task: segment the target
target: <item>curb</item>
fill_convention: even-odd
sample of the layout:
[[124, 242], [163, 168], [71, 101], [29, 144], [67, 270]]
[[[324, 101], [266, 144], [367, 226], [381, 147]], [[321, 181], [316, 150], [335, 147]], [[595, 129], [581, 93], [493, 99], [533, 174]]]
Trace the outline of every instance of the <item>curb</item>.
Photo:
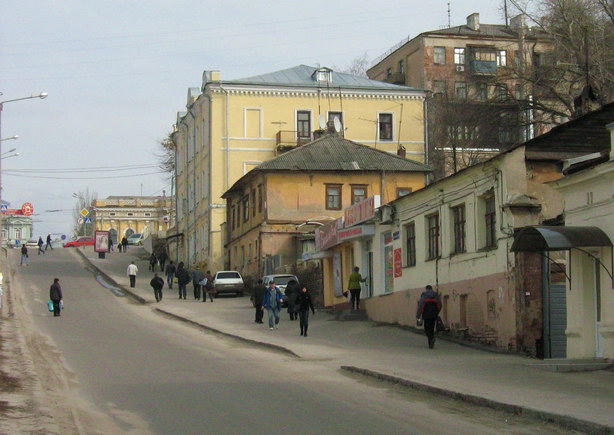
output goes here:
[[561, 427], [589, 434], [614, 434], [614, 427], [577, 418], [539, 410], [519, 405], [515, 405], [486, 398], [471, 394], [463, 393], [433, 386], [354, 366], [341, 366], [340, 369], [347, 372], [358, 374], [405, 387], [458, 400], [475, 405], [524, 416], [556, 424]]
[[[249, 344], [263, 347], [295, 357], [300, 359], [301, 357], [290, 349], [277, 345], [247, 338], [237, 335], [231, 334], [198, 322], [189, 319], [170, 312], [156, 307], [153, 310], [172, 318], [224, 336]], [[81, 250], [77, 249], [77, 251], [87, 263], [109, 282], [115, 285], [131, 297], [140, 303], [146, 305], [150, 304], [150, 302], [119, 284], [112, 278], [91, 262], [90, 260]]]
[[98, 274], [102, 276], [110, 283], [116, 286], [123, 291], [130, 297], [142, 304], [149, 304], [149, 302], [144, 298], [138, 295], [122, 285], [117, 283], [116, 281], [103, 271], [91, 262], [89, 258], [79, 249], [77, 247], [77, 251], [81, 256]]
[[285, 347], [269, 343], [247, 338], [237, 335], [225, 332], [209, 326], [189, 319], [159, 308], [154, 308], [155, 311], [175, 319], [212, 332], [249, 344], [268, 348], [272, 350], [286, 354], [296, 358], [301, 358], [300, 356], [291, 350]]

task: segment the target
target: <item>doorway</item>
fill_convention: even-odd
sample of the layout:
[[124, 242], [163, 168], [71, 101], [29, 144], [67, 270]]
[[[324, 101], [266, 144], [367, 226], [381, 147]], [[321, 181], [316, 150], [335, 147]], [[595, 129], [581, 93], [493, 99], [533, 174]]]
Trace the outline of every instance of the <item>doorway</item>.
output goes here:
[[565, 332], [567, 325], [567, 313], [566, 298], [567, 294], [566, 273], [566, 266], [565, 257], [563, 251], [550, 251], [548, 257], [543, 256], [543, 347], [543, 358], [567, 358], [567, 338]]
[[366, 276], [365, 289], [365, 298], [372, 297], [373, 295], [373, 263], [372, 240], [367, 240], [363, 242], [363, 255], [362, 264], [365, 271], [364, 275]]

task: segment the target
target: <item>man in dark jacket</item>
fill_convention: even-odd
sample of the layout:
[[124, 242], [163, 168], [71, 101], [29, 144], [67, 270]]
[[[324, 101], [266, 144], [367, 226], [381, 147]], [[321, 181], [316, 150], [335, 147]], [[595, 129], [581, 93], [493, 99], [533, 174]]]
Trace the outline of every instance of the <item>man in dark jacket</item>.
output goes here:
[[161, 248], [161, 249], [157, 255], [160, 267], [160, 271], [163, 272], [165, 271], [165, 266], [168, 256], [166, 252], [165, 248]]
[[207, 296], [208, 295], [209, 295], [210, 301], [212, 304], [214, 297], [215, 292], [214, 283], [214, 278], [210, 271], [208, 270], [207, 270], [205, 275], [206, 283], [202, 289], [203, 298], [203, 302], [206, 302]]
[[427, 285], [418, 302], [416, 317], [419, 326], [422, 321], [424, 327], [425, 333], [428, 339], [429, 348], [433, 349], [435, 342], [435, 327], [439, 313], [442, 307], [441, 300], [439, 294], [433, 290], [432, 285]]
[[201, 286], [200, 282], [205, 278], [205, 274], [200, 270], [198, 268], [194, 268], [191, 273], [193, 286], [194, 297], [196, 300], [200, 300], [201, 288]]
[[176, 267], [173, 262], [174, 261], [170, 261], [169, 265], [167, 265], [165, 269], [165, 273], [167, 278], [167, 284], [170, 290], [173, 288], [173, 280], [175, 276], [176, 271]]
[[59, 282], [59, 278], [54, 278], [54, 282], [50, 288], [50, 299], [53, 304], [53, 312], [56, 317], [61, 315], [61, 308], [60, 304], [63, 298], [61, 287]]
[[149, 270], [155, 272], [155, 267], [158, 261], [157, 258], [154, 253], [151, 253], [150, 257], [149, 258]]
[[53, 250], [53, 247], [51, 241], [51, 236], [52, 235], [48, 234], [46, 240], [45, 251], [49, 248]]
[[263, 316], [264, 312], [262, 308], [264, 297], [265, 291], [266, 293], [266, 288], [263, 284], [262, 279], [259, 279], [256, 284], [253, 291], [253, 301], [256, 312], [255, 313], [255, 322], [261, 324], [263, 323]]
[[176, 276], [178, 281], [179, 293], [179, 299], [187, 299], [187, 295], [186, 288], [187, 284], [192, 280], [190, 274], [185, 267], [183, 262], [180, 262], [177, 267]]
[[154, 273], [154, 277], [150, 282], [150, 284], [154, 291], [154, 295], [157, 302], [161, 301], [163, 296], [162, 294], [162, 290], [164, 285], [164, 281], [163, 279], [159, 277], [157, 273]]

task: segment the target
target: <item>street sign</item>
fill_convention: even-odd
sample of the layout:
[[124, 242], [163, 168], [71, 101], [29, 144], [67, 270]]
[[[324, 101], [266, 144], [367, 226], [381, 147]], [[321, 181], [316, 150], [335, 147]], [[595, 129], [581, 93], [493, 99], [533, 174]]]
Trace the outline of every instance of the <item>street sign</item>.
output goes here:
[[27, 202], [23, 204], [21, 209], [24, 216], [30, 216], [33, 214], [34, 210], [34, 208], [32, 204], [28, 202]]
[[78, 220], [78, 224], [81, 225], [84, 223], [84, 219], [83, 218], [79, 218]]
[[0, 207], [0, 211], [2, 212], [6, 212], [8, 209], [8, 205], [6, 204], [2, 204]]
[[92, 224], [92, 219], [89, 217], [85, 217], [84, 222], [86, 224]]
[[89, 211], [85, 208], [83, 208], [80, 212], [80, 214], [84, 217], [88, 215], [89, 213]]

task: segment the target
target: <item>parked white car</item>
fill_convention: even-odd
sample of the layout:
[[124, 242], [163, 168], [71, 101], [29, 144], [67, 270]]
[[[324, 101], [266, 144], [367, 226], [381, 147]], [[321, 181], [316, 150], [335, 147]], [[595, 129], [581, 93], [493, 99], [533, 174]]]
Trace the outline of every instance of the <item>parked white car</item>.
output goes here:
[[142, 245], [143, 235], [144, 234], [138, 233], [134, 233], [127, 237], [128, 246], [129, 245]]
[[239, 296], [243, 296], [244, 290], [244, 282], [242, 277], [239, 272], [235, 271], [218, 271], [214, 277], [213, 283], [214, 289], [217, 295], [225, 293], [233, 293]]

